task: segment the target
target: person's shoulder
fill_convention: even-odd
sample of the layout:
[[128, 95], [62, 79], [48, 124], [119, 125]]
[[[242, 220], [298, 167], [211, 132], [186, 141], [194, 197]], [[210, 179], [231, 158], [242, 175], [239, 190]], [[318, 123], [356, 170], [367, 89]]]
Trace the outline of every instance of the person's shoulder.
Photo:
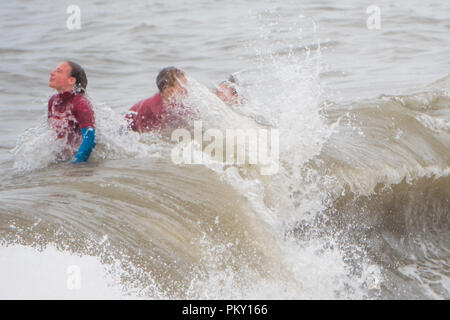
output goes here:
[[155, 93], [154, 95], [146, 99], [142, 100], [142, 102], [146, 105], [153, 105], [158, 104], [162, 101], [161, 97], [159, 93]]
[[79, 94], [76, 94], [73, 98], [72, 103], [74, 107], [74, 112], [84, 113], [87, 112], [92, 113], [94, 112], [93, 107], [89, 99], [83, 95]]
[[88, 107], [92, 108], [92, 105], [89, 99], [84, 95], [80, 94], [75, 94], [73, 98], [73, 103], [77, 105], [87, 106]]
[[81, 94], [75, 94], [73, 98], [73, 100], [77, 102], [88, 103], [90, 104], [90, 101], [85, 95]]
[[131, 111], [137, 111], [135, 112], [143, 111], [148, 110], [146, 109], [153, 110], [154, 106], [159, 104], [161, 100], [159, 93], [157, 93], [152, 96], [148, 98], [141, 100], [134, 105], [130, 110]]

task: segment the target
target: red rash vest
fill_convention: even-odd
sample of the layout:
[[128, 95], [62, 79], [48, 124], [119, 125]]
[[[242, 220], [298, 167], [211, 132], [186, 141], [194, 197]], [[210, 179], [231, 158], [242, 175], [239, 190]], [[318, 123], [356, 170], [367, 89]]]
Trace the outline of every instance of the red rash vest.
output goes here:
[[48, 102], [48, 121], [50, 125], [56, 132], [59, 139], [67, 138], [67, 143], [73, 147], [78, 147], [82, 141], [81, 130], [86, 127], [94, 127], [95, 123], [93, 108], [90, 102], [84, 95], [78, 94], [73, 91], [67, 91], [69, 92], [60, 93], [53, 95]]
[[140, 133], [144, 132], [148, 132], [157, 129], [161, 128], [165, 119], [165, 111], [166, 107], [159, 93], [156, 93], [155, 95], [147, 99], [142, 100], [137, 103], [130, 109], [126, 115], [126, 119], [128, 119], [129, 123], [129, 128]]
[[197, 116], [193, 109], [178, 102], [168, 102], [164, 101], [158, 92], [154, 96], [140, 101], [133, 106], [127, 113], [125, 117], [128, 121], [128, 128], [139, 133], [162, 130], [169, 128], [179, 128], [187, 125], [188, 120], [194, 120]]

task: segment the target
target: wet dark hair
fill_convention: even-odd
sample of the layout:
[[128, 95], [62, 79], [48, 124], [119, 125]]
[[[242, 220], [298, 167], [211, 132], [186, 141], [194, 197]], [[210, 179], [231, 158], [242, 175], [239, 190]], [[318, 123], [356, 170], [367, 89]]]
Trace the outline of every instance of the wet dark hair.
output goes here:
[[184, 72], [176, 67], [170, 66], [171, 67], [166, 67], [161, 70], [158, 75], [156, 79], [156, 84], [161, 94], [167, 86], [172, 87], [174, 86], [176, 82], [178, 77], [184, 76]]
[[66, 61], [71, 67], [71, 72], [70, 76], [75, 78], [76, 82], [74, 86], [75, 91], [80, 94], [85, 95], [88, 82], [86, 74], [83, 68], [78, 64], [72, 61]]
[[228, 82], [230, 82], [234, 84], [239, 85], [239, 81], [237, 79], [234, 75], [230, 75], [228, 79]]

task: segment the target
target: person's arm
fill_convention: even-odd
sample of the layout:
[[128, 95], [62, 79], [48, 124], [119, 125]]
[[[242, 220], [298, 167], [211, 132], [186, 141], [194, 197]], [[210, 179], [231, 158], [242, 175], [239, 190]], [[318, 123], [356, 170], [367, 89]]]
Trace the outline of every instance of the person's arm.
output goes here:
[[87, 161], [92, 151], [95, 146], [95, 128], [91, 127], [86, 127], [81, 130], [82, 136], [82, 142], [78, 150], [78, 151], [74, 157], [71, 162], [73, 164]]
[[78, 96], [77, 99], [78, 101], [75, 102], [74, 115], [81, 127], [81, 131], [82, 141], [78, 150], [71, 162], [73, 164], [87, 161], [92, 151], [95, 146], [95, 140], [96, 136], [95, 131], [95, 123], [94, 114], [92, 106], [88, 100], [84, 97]]

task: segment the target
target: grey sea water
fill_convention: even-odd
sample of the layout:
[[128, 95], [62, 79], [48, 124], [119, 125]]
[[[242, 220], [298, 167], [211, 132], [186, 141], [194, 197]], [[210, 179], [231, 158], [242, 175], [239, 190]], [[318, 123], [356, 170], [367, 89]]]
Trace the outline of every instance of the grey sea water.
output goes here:
[[[0, 298], [118, 298], [141, 297], [153, 299], [450, 299], [450, 61], [450, 3], [446, 1], [186, 1], [17, 1], [2, 2], [0, 13]], [[207, 161], [201, 164], [175, 164], [170, 156], [175, 144], [155, 135], [122, 134], [123, 115], [133, 104], [156, 93], [155, 77], [161, 68], [170, 65], [181, 67], [190, 78], [192, 102], [200, 111], [205, 126], [226, 130], [228, 126], [247, 129], [268, 123], [280, 133], [279, 171], [273, 175], [261, 175], [258, 166], [229, 165]], [[94, 105], [98, 135], [96, 147], [88, 164], [73, 166], [55, 162], [57, 147], [46, 124], [47, 101], [54, 92], [48, 87], [49, 73], [66, 58], [81, 63], [89, 78], [88, 95]], [[231, 109], [213, 97], [213, 88], [232, 73], [242, 82], [247, 100], [242, 107]], [[72, 17], [79, 11], [79, 29]]]

